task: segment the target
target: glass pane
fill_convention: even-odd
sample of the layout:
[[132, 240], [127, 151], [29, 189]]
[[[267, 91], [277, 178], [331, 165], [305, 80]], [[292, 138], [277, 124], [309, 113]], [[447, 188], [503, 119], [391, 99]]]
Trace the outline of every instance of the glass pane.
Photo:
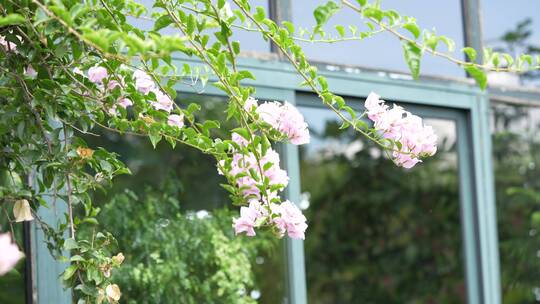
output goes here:
[[[538, 12], [540, 12], [540, 1], [522, 0], [518, 0], [510, 2], [503, 0], [491, 0], [482, 2], [482, 29], [485, 46], [515, 55], [519, 55], [524, 52], [540, 55], [540, 18]], [[490, 78], [490, 83], [502, 85], [511, 85], [530, 84], [540, 86], [540, 72], [535, 73], [528, 73], [521, 77], [517, 75], [509, 74], [497, 74], [493, 73]]]
[[[101, 146], [110, 151], [117, 152], [130, 169], [133, 175], [119, 176], [108, 194], [96, 197], [95, 202], [104, 202], [99, 219], [100, 223], [118, 239], [119, 249], [127, 258], [115, 277], [122, 290], [125, 303], [244, 303], [256, 299], [261, 303], [282, 303], [285, 296], [284, 266], [282, 242], [270, 234], [258, 233], [258, 238], [236, 237], [232, 228], [232, 216], [238, 216], [238, 209], [232, 206], [227, 192], [218, 185], [227, 181], [217, 173], [214, 159], [194, 149], [179, 144], [174, 150], [166, 143], [160, 143], [155, 150], [147, 138], [123, 136], [108, 132], [85, 138], [91, 148]], [[203, 102], [201, 119], [214, 119], [225, 112], [225, 100], [215, 97], [186, 95], [179, 98], [179, 104], [183, 107], [192, 102]], [[218, 132], [219, 137], [224, 138], [229, 135]]]
[[540, 286], [537, 275], [540, 269], [540, 135], [540, 108], [497, 104], [493, 104], [492, 109], [493, 135], [493, 148], [495, 175], [501, 269], [502, 274], [501, 278], [504, 303], [512, 304], [517, 303], [535, 303], [540, 301]]
[[463, 269], [456, 145], [456, 125], [454, 121], [439, 119], [425, 119], [425, 123], [433, 126], [440, 139], [438, 154], [410, 170], [398, 168], [382, 154], [380, 149], [352, 132], [340, 130], [335, 115], [324, 109], [302, 108], [312, 133], [312, 142], [300, 150], [303, 205], [310, 226], [305, 243], [306, 266], [309, 302], [317, 304], [338, 303], [466, 303], [466, 296]]
[[[18, 263], [14, 269], [2, 276], [0, 276], [0, 303], [5, 304], [24, 304], [26, 297], [26, 278], [25, 273], [26, 269], [25, 260], [23, 257]], [[13, 227], [16, 237], [17, 243], [19, 250], [23, 251], [23, 225], [20, 223], [14, 223]], [[0, 215], [0, 233], [11, 232], [11, 228], [4, 214]], [[2, 214], [3, 210], [0, 210]]]
[[[386, 32], [361, 41], [340, 42], [335, 44], [305, 43], [301, 44], [308, 58], [329, 63], [356, 65], [372, 68], [405, 72], [409, 72], [402, 55], [400, 41]], [[450, 37], [456, 42], [456, 49], [460, 50], [463, 46], [463, 33], [462, 28], [461, 5], [459, 0], [446, 1], [400, 0], [383, 0], [382, 9], [395, 9], [403, 15], [413, 16], [417, 18], [418, 23], [421, 28], [430, 29], [435, 28], [437, 33]], [[312, 12], [317, 6], [328, 2], [324, 0], [293, 0], [292, 5], [293, 20], [296, 26], [310, 29], [316, 24]], [[445, 60], [427, 55], [422, 60], [421, 74], [464, 77], [462, 69]], [[325, 27], [327, 32], [337, 36], [334, 26], [338, 24], [346, 26], [355, 25], [361, 30], [368, 30], [356, 13], [346, 8], [333, 17]]]

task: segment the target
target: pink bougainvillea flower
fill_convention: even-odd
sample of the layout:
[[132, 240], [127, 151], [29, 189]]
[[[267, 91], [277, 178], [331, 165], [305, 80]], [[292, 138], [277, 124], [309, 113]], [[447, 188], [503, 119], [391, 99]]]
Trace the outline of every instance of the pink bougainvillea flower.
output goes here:
[[157, 110], [163, 110], [167, 112], [171, 111], [173, 107], [173, 102], [171, 98], [168, 95], [157, 89], [155, 89], [152, 91], [155, 95], [157, 101], [153, 102], [151, 102], [151, 105]]
[[33, 65], [28, 65], [25, 70], [25, 75], [29, 77], [33, 78], [37, 76], [37, 72], [35, 70], [32, 66]]
[[399, 166], [406, 168], [411, 168], [421, 161], [421, 157], [431, 156], [435, 154], [437, 150], [437, 138], [432, 127], [424, 125], [421, 118], [406, 111], [402, 107], [395, 105], [391, 108], [384, 104], [384, 100], [381, 100], [377, 94], [371, 92], [365, 102], [366, 111], [368, 118], [374, 122], [374, 128], [385, 138], [390, 139], [399, 144], [395, 146], [392, 152], [392, 160]]
[[20, 252], [17, 246], [11, 242], [11, 237], [9, 233], [0, 234], [0, 276], [5, 274], [12, 269], [23, 256], [24, 256], [22, 252]]
[[268, 169], [264, 171], [264, 176], [268, 177], [271, 185], [282, 185], [285, 187], [287, 186], [289, 179], [287, 172], [279, 167], [280, 162], [280, 158], [278, 153], [274, 149], [269, 149], [266, 153], [261, 159], [260, 161], [263, 168], [267, 167], [267, 164], [272, 164]]
[[254, 229], [257, 221], [263, 214], [263, 208], [259, 202], [255, 200], [251, 200], [248, 207], [241, 207], [240, 212], [240, 218], [233, 218], [233, 225], [236, 235], [242, 233], [246, 233], [247, 236], [255, 236], [256, 234]]
[[[270, 148], [261, 156], [259, 164], [253, 152], [244, 153], [237, 151], [234, 152], [230, 163], [231, 167], [228, 174], [236, 178], [236, 184], [246, 198], [255, 197], [261, 199], [260, 185], [262, 186], [264, 178], [268, 178], [268, 185], [280, 191], [288, 184], [289, 178], [285, 170], [281, 169], [279, 165], [280, 164], [279, 153]], [[237, 142], [240, 146], [247, 144], [247, 141], [237, 134], [233, 133], [233, 140]], [[267, 193], [266, 196], [275, 196], [275, 193]], [[225, 162], [220, 162], [220, 167], [224, 166]], [[224, 174], [221, 169], [217, 169], [220, 174]], [[256, 174], [255, 178], [252, 174]], [[261, 169], [263, 174], [261, 175]]]
[[378, 121], [382, 115], [386, 112], [388, 106], [384, 105], [384, 101], [380, 100], [380, 96], [372, 92], [368, 95], [368, 96], [365, 102], [365, 106], [367, 110], [367, 114], [369, 119], [373, 121]]
[[231, 137], [232, 141], [233, 141], [239, 145], [240, 147], [244, 147], [247, 146], [248, 142], [246, 139], [237, 133], [232, 133]]
[[269, 124], [274, 128], [277, 129], [279, 125], [279, 123], [281, 112], [281, 104], [278, 102], [265, 102], [258, 106], [256, 111], [259, 116], [263, 121]]
[[302, 213], [300, 209], [293, 203], [288, 200], [278, 205], [276, 204], [272, 204], [272, 214], [278, 216], [272, 219], [278, 229], [282, 235], [287, 232], [288, 236], [292, 238], [301, 239], [305, 239], [305, 232], [308, 226], [306, 223], [306, 217]]
[[133, 104], [133, 103], [130, 99], [123, 97], [122, 99], [122, 97], [118, 99], [118, 105], [125, 109], [129, 106], [132, 106]]
[[76, 67], [74, 67], [72, 71], [73, 71], [73, 73], [86, 77], [85, 76], [83, 72], [80, 68]]
[[116, 87], [120, 87], [124, 86], [124, 82], [123, 78], [120, 77], [120, 81], [118, 81], [114, 79], [109, 81], [108, 85], [107, 86], [108, 90], [112, 90], [116, 88]]
[[244, 109], [251, 112], [252, 110], [256, 109], [258, 104], [256, 99], [252, 97], [248, 97], [244, 105]]
[[309, 131], [308, 126], [304, 119], [303, 115], [298, 111], [298, 109], [291, 104], [286, 101], [282, 107], [282, 111], [280, 119], [280, 124], [278, 130], [286, 134], [292, 144], [296, 145], [300, 145], [309, 143], [310, 139]]
[[133, 76], [135, 80], [135, 86], [138, 91], [144, 94], [147, 94], [152, 91], [156, 88], [156, 85], [151, 76], [146, 73], [145, 72], [140, 70], [136, 70], [133, 74]]
[[288, 102], [281, 104], [278, 102], [266, 102], [260, 105], [259, 105], [256, 111], [261, 119], [272, 126], [273, 128], [286, 135], [290, 142], [296, 145], [309, 144], [310, 138], [308, 126], [304, 119], [303, 115], [298, 110], [298, 109]]
[[108, 73], [106, 69], [105, 68], [100, 66], [95, 66], [97, 67], [91, 67], [88, 71], [88, 79], [92, 82], [96, 84], [100, 84], [103, 83], [103, 79], [107, 78], [108, 77]]
[[[12, 53], [17, 53], [17, 46], [16, 44], [5, 39], [5, 36], [0, 35], [0, 45], [7, 51], [14, 52]], [[18, 35], [19, 40], [21, 39]]]
[[115, 116], [118, 115], [117, 106], [119, 106], [124, 109], [125, 109], [129, 106], [132, 106], [133, 104], [131, 100], [127, 98], [123, 97], [122, 97], [118, 99], [116, 104], [113, 104], [107, 111], [111, 116]]
[[113, 104], [107, 111], [108, 114], [112, 116], [114, 116], [118, 115], [117, 106], [116, 104]]
[[173, 126], [180, 128], [182, 128], [184, 125], [184, 116], [182, 115], [172, 114], [168, 116], [168, 122], [167, 120], [168, 125]]

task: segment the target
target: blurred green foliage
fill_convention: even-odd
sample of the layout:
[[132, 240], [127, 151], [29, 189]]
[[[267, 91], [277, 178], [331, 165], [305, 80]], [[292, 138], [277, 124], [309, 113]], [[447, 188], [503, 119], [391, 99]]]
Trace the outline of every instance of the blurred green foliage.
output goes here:
[[[105, 132], [95, 136], [89, 136], [85, 139], [95, 146], [101, 146], [120, 154], [122, 159], [130, 169], [132, 175], [118, 177], [111, 190], [94, 198], [102, 210], [98, 217], [100, 224], [116, 236], [119, 250], [126, 258], [123, 264], [113, 275], [123, 294], [121, 303], [281, 303], [285, 294], [283, 255], [281, 241], [267, 232], [259, 234], [254, 238], [235, 236], [232, 227], [232, 216], [238, 216], [238, 210], [225, 208], [229, 203], [228, 193], [218, 185], [226, 181], [217, 172], [213, 159], [189, 147], [177, 146], [174, 150], [160, 142], [155, 150], [147, 138], [124, 136]], [[201, 114], [205, 118], [211, 118], [220, 114], [226, 106], [220, 98], [208, 97], [204, 99], [199, 99], [203, 104]], [[182, 95], [178, 102], [182, 104], [191, 102], [191, 96]]]
[[334, 119], [329, 119], [321, 130], [314, 130], [313, 149], [302, 150], [301, 165], [303, 191], [309, 194], [310, 205], [306, 212], [310, 226], [305, 243], [307, 278], [310, 303], [464, 303], [466, 298], [463, 272], [458, 181], [455, 146], [451, 143], [440, 144], [438, 154], [411, 170], [405, 170], [398, 168], [384, 157], [377, 146], [358, 140], [355, 134], [342, 130]]
[[128, 191], [117, 195], [105, 206], [101, 218], [102, 223], [118, 236], [118, 244], [126, 258], [125, 263], [115, 274], [114, 279], [123, 289], [125, 303], [256, 303], [249, 295], [254, 286], [254, 278], [251, 263], [256, 254], [257, 245], [265, 245], [265, 239], [257, 239], [257, 242], [247, 242], [242, 238], [235, 238], [231, 233], [231, 217], [233, 213], [225, 209], [217, 210], [209, 214], [202, 212], [180, 213], [180, 204], [171, 188], [155, 190], [148, 188], [142, 196], [137, 196], [134, 192]]
[[493, 149], [495, 172], [496, 194], [496, 201], [497, 205], [503, 299], [504, 304], [537, 303], [540, 299], [540, 280], [538, 276], [540, 268], [540, 139], [538, 132], [540, 125], [540, 109], [530, 107], [503, 105], [497, 104], [492, 107], [494, 128], [493, 137]]

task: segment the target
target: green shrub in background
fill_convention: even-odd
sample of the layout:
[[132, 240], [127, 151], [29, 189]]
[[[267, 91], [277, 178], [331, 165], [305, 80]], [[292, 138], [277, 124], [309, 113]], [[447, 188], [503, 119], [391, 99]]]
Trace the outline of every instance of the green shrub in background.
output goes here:
[[114, 273], [114, 279], [122, 288], [122, 301], [126, 303], [255, 303], [261, 293], [255, 284], [253, 265], [258, 252], [270, 250], [279, 242], [267, 235], [253, 239], [234, 237], [231, 222], [233, 212], [224, 208], [211, 211], [196, 211], [181, 212], [180, 203], [177, 198], [179, 182], [171, 181], [159, 189], [147, 187], [140, 195], [128, 190], [114, 196], [111, 201], [105, 204], [101, 213], [100, 223], [117, 236], [118, 246], [126, 257], [122, 267]]

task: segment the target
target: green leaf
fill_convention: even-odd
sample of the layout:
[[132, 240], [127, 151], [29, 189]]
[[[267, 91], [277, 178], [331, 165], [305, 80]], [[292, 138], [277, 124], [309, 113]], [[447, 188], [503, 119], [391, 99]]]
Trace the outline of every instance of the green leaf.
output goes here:
[[473, 62], [475, 61], [477, 57], [477, 53], [475, 49], [470, 47], [464, 47], [462, 50], [467, 56], [469, 60], [469, 61]]
[[367, 18], [372, 18], [378, 21], [379, 22], [381, 21], [383, 17], [383, 13], [379, 8], [371, 6], [364, 8], [364, 16]]
[[319, 6], [314, 10], [313, 14], [316, 21], [318, 27], [320, 27], [326, 23], [340, 8], [335, 2], [331, 1], [330, 1], [325, 4]]
[[251, 79], [255, 80], [256, 79], [252, 73], [250, 71], [246, 70], [242, 70], [238, 72], [238, 80], [246, 79]]
[[411, 32], [415, 38], [416, 39], [418, 39], [420, 35], [420, 29], [416, 23], [415, 23], [409, 22], [411, 23], [407, 23], [402, 27]]
[[64, 241], [64, 249], [66, 250], [70, 250], [75, 249], [79, 247], [77, 241], [72, 238], [69, 238]]
[[265, 19], [266, 15], [265, 11], [263, 7], [258, 6], [256, 9], [256, 14], [255, 12], [254, 17], [257, 22], [261, 22]]
[[192, 35], [195, 29], [196, 25], [196, 21], [194, 16], [193, 15], [189, 15], [187, 25], [187, 33], [190, 35]]
[[506, 65], [507, 67], [511, 67], [513, 65], [514, 61], [513, 57], [510, 55], [506, 53], [504, 53], [503, 56], [507, 64]]
[[361, 6], [365, 6], [367, 2], [367, 0], [356, 0], [359, 5]]
[[345, 35], [345, 29], [344, 27], [340, 25], [336, 25], [335, 28], [339, 34], [341, 36], [339, 37], [344, 37]]
[[159, 31], [159, 30], [168, 26], [173, 22], [169, 15], [163, 15], [156, 20], [154, 24], [154, 31]]
[[492, 57], [492, 61], [491, 61], [494, 67], [498, 68], [500, 63], [500, 56], [498, 52], [494, 52]]
[[421, 49], [417, 47], [414, 43], [408, 42], [402, 44], [404, 55], [405, 60], [409, 68], [414, 79], [417, 79], [419, 75], [422, 53]]
[[439, 40], [442, 41], [446, 45], [449, 52], [453, 52], [455, 49], [455, 44], [454, 40], [451, 39], [445, 36], [439, 36]]
[[63, 8], [58, 6], [50, 6], [49, 9], [58, 17], [64, 21], [69, 25], [72, 25], [73, 23], [70, 13]]
[[67, 267], [62, 275], [63, 280], [68, 280], [74, 275], [78, 268], [77, 265], [69, 265], [71, 266]]
[[469, 65], [464, 67], [464, 68], [471, 77], [473, 77], [483, 91], [486, 88], [487, 84], [487, 78], [485, 72], [477, 67], [472, 65]]
[[22, 15], [16, 14], [8, 14], [8, 15], [1, 17], [0, 18], [0, 27], [1, 27], [9, 25], [21, 24], [22, 23], [26, 20], [25, 19]]
[[155, 149], [157, 145], [162, 138], [162, 136], [159, 132], [159, 130], [152, 131], [152, 129], [149, 134], [148, 133], [151, 142], [154, 148]]
[[240, 43], [237, 41], [232, 41], [231, 46], [232, 44], [232, 48], [235, 54], [238, 55], [240, 52]]
[[289, 33], [290, 35], [294, 34], [295, 30], [295, 29], [294, 25], [290, 22], [286, 21], [283, 21], [282, 23], [285, 27]]

